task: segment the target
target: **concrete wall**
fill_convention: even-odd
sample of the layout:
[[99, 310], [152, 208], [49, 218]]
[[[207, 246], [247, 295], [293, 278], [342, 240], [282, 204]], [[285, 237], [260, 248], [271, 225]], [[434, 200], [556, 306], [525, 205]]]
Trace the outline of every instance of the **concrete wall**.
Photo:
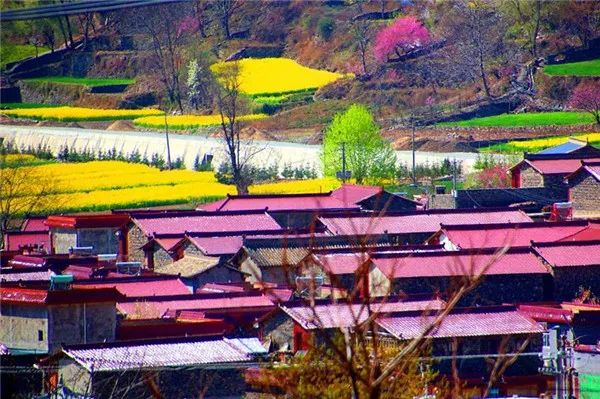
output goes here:
[[77, 246], [77, 235], [75, 230], [71, 229], [52, 228], [50, 231], [51, 237], [51, 241], [54, 253], [59, 254], [65, 254], [69, 253], [69, 248]]
[[45, 306], [37, 306], [2, 303], [0, 305], [0, 342], [4, 343], [10, 349], [14, 348], [32, 350], [38, 351], [45, 354], [48, 350], [48, 314]]
[[110, 228], [92, 228], [88, 229], [77, 229], [77, 246], [90, 246], [94, 247], [94, 254], [117, 254], [119, 251], [119, 241], [117, 235], [118, 229]]
[[589, 174], [587, 173], [578, 173], [578, 174], [569, 179], [570, 196], [570, 200], [573, 204], [574, 213], [581, 212], [585, 213], [595, 211], [600, 211], [600, 183]]
[[114, 341], [115, 337], [116, 323], [116, 309], [114, 303], [101, 303], [97, 304], [83, 304], [53, 305], [48, 307], [49, 343], [49, 352], [60, 348], [61, 344], [75, 344], [109, 342]]
[[65, 357], [59, 361], [59, 381], [62, 380], [65, 386], [73, 392], [83, 394], [90, 393], [92, 388], [91, 383], [91, 375], [87, 370], [70, 358]]

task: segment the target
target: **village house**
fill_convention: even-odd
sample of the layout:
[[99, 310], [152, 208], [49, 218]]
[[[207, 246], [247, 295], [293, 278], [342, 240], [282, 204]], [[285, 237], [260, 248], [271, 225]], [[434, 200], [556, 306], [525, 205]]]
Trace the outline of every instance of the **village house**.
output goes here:
[[442, 224], [478, 224], [483, 225], [491, 223], [523, 223], [532, 222], [531, 218], [522, 211], [514, 208], [490, 208], [486, 209], [433, 209], [421, 211], [393, 213], [395, 212], [380, 213], [356, 213], [344, 215], [333, 215], [323, 216], [319, 219], [333, 235], [387, 235], [391, 241], [400, 244], [418, 244], [422, 243], [439, 230]]
[[479, 279], [475, 287], [461, 299], [460, 303], [464, 305], [484, 305], [543, 301], [552, 297], [552, 277], [549, 270], [528, 247], [514, 247], [504, 251], [494, 248], [452, 251], [393, 254], [378, 253], [370, 255], [369, 280], [369, 287], [371, 296], [383, 296], [400, 293], [410, 294], [439, 293], [444, 296], [451, 297], [467, 282], [475, 278]]
[[569, 201], [572, 203], [574, 216], [577, 217], [586, 217], [600, 216], [600, 160], [594, 162], [586, 160], [582, 160], [578, 169], [566, 177], [565, 180], [569, 190]]
[[[174, 246], [188, 233], [218, 233], [235, 232], [239, 233], [257, 231], [281, 231], [281, 226], [264, 211], [209, 212], [197, 211], [178, 211], [131, 213], [131, 220], [128, 227], [127, 239], [128, 245], [128, 260], [142, 263], [148, 268], [147, 252], [158, 251], [162, 250], [166, 253], [159, 255], [162, 259], [168, 260], [169, 256], [173, 261], [178, 259], [177, 253], [173, 256], [169, 252], [174, 250]], [[146, 246], [156, 235], [159, 243], [154, 243], [150, 248]], [[160, 249], [154, 248], [154, 244], [158, 245]], [[163, 243], [160, 242], [162, 236]]]
[[[415, 339], [423, 335], [431, 341], [431, 357], [434, 362], [433, 367], [443, 375], [450, 377], [455, 371], [469, 394], [478, 397], [482, 397], [487, 388], [496, 363], [504, 361], [500, 355], [519, 351], [520, 355], [509, 364], [502, 377], [492, 385], [497, 395], [507, 397], [516, 394], [534, 397], [546, 392], [551, 386], [551, 378], [538, 374], [539, 358], [542, 351], [542, 335], [545, 329], [527, 315], [518, 311], [514, 306], [496, 306], [492, 307], [455, 308], [428, 333], [436, 318], [436, 314], [426, 315], [421, 311], [395, 313], [376, 319], [377, 324], [400, 342]], [[452, 370], [454, 361], [457, 369]]]
[[38, 362], [38, 367], [45, 372], [47, 391], [62, 388], [75, 395], [82, 395], [94, 397], [113, 397], [117, 396], [138, 397], [147, 397], [157, 390], [165, 397], [194, 397], [202, 394], [211, 397], [238, 397], [246, 392], [246, 385], [242, 371], [251, 366], [255, 366], [266, 353], [257, 338], [193, 337], [189, 338], [181, 337], [85, 345], [64, 345], [60, 353]]
[[510, 169], [512, 178], [512, 186], [516, 188], [523, 187], [544, 187], [554, 189], [561, 191], [566, 189], [564, 179], [569, 175], [576, 171], [581, 165], [582, 160], [593, 161], [600, 162], [600, 153], [586, 154], [528, 154], [526, 153], [523, 160]]
[[49, 282], [25, 284], [3, 283], [0, 289], [0, 340], [8, 349], [12, 355], [44, 354], [53, 352], [59, 349], [61, 344], [76, 344], [114, 341], [116, 326], [116, 302], [121, 299], [121, 294], [113, 287], [88, 289], [71, 287], [72, 276], [53, 275]]
[[494, 223], [483, 226], [474, 224], [456, 225], [442, 225], [441, 229], [426, 241], [430, 244], [442, 244], [446, 250], [454, 250], [474, 248], [500, 248], [505, 246], [512, 247], [530, 246], [531, 241], [542, 242], [550, 242], [566, 240], [574, 240], [585, 232], [597, 232], [600, 239], [600, 229], [595, 228], [596, 224], [581, 219], [581, 221], [523, 223]]
[[129, 220], [129, 216], [122, 214], [100, 214], [96, 215], [51, 215], [46, 219], [45, 224], [49, 227], [51, 240], [51, 252], [55, 254], [67, 254], [78, 248], [86, 248], [86, 252], [90, 254], [117, 254], [122, 255], [126, 254], [127, 243], [125, 239], [125, 235], [127, 231], [126, 226]]
[[578, 241], [547, 243], [541, 242], [536, 242], [532, 243], [533, 251], [552, 269], [554, 285], [553, 291], [554, 295], [553, 299], [557, 301], [571, 301], [576, 297], [581, 288], [589, 289], [594, 293], [600, 292], [600, 240], [592, 241]]
[[292, 323], [281, 324], [287, 331], [286, 336], [290, 338], [289, 347], [293, 352], [306, 350], [316, 343], [324, 342], [325, 334], [330, 335], [343, 329], [353, 330], [360, 327], [371, 317], [375, 314], [377, 318], [382, 317], [389, 313], [408, 311], [438, 311], [444, 308], [445, 302], [437, 298], [425, 297], [389, 297], [380, 301], [374, 300], [367, 306], [360, 299], [337, 301], [329, 299], [322, 299], [316, 300], [314, 305], [307, 305], [305, 301], [291, 301], [281, 306], [281, 310]]

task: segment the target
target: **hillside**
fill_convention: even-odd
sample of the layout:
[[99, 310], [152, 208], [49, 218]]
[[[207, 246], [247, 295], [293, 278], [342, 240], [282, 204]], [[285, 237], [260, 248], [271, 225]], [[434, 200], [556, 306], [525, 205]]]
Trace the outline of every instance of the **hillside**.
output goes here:
[[[408, 126], [469, 119], [511, 112], [568, 111], [570, 94], [577, 85], [598, 80], [598, 18], [600, 7], [594, 2], [561, 1], [542, 4], [538, 10], [528, 0], [494, 4], [485, 2], [365, 1], [207, 1], [201, 0], [73, 16], [4, 23], [2, 33], [3, 87], [17, 86], [20, 94], [4, 89], [2, 103], [17, 101], [94, 108], [126, 108], [159, 107], [185, 114], [208, 115], [216, 113], [207, 91], [211, 70], [240, 59], [241, 90], [246, 98], [244, 114], [266, 114], [265, 118], [249, 118], [247, 124], [272, 139], [318, 143], [321, 132], [335, 114], [354, 102], [368, 105], [399, 148], [404, 148], [402, 137], [393, 135]], [[188, 132], [206, 132], [204, 121], [174, 125]], [[436, 127], [429, 128], [427, 140], [440, 140], [442, 147], [461, 133], [436, 138]], [[567, 122], [560, 134], [588, 131], [591, 127]], [[20, 8], [26, 3], [4, 0], [3, 9]], [[162, 128], [162, 124], [133, 123], [139, 129]], [[463, 126], [477, 126], [467, 121]]]

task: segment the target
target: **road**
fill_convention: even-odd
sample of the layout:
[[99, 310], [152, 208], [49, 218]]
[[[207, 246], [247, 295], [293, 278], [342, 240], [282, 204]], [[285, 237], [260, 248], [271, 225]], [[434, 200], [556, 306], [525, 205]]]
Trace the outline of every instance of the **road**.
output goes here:
[[[113, 131], [76, 128], [0, 125], [0, 136], [12, 141], [19, 147], [46, 145], [54, 152], [65, 145], [78, 150], [106, 151], [114, 148], [126, 154], [136, 150], [149, 157], [154, 153], [162, 154], [166, 160], [167, 147], [164, 133], [129, 131]], [[276, 164], [281, 167], [288, 162], [291, 166], [304, 165], [314, 165], [316, 169], [320, 170], [320, 146], [286, 142], [266, 141], [257, 141], [243, 145], [246, 151], [258, 152], [253, 159], [253, 163], [259, 165], [269, 165]], [[225, 160], [224, 143], [219, 139], [193, 135], [170, 134], [171, 159], [182, 157], [188, 168], [192, 168], [196, 155], [212, 154], [214, 156], [213, 165], [218, 165]], [[438, 162], [446, 158], [462, 161], [464, 170], [470, 170], [477, 157], [475, 153], [456, 152], [450, 153], [441, 153], [417, 151], [415, 155], [417, 164]], [[411, 151], [397, 151], [398, 161], [411, 166], [412, 158]]]

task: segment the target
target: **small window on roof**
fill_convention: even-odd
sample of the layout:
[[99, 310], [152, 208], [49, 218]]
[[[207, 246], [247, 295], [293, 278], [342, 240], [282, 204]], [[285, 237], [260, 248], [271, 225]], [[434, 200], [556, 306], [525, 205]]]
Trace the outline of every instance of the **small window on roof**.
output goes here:
[[38, 341], [43, 341], [44, 339], [44, 337], [43, 330], [38, 330]]

